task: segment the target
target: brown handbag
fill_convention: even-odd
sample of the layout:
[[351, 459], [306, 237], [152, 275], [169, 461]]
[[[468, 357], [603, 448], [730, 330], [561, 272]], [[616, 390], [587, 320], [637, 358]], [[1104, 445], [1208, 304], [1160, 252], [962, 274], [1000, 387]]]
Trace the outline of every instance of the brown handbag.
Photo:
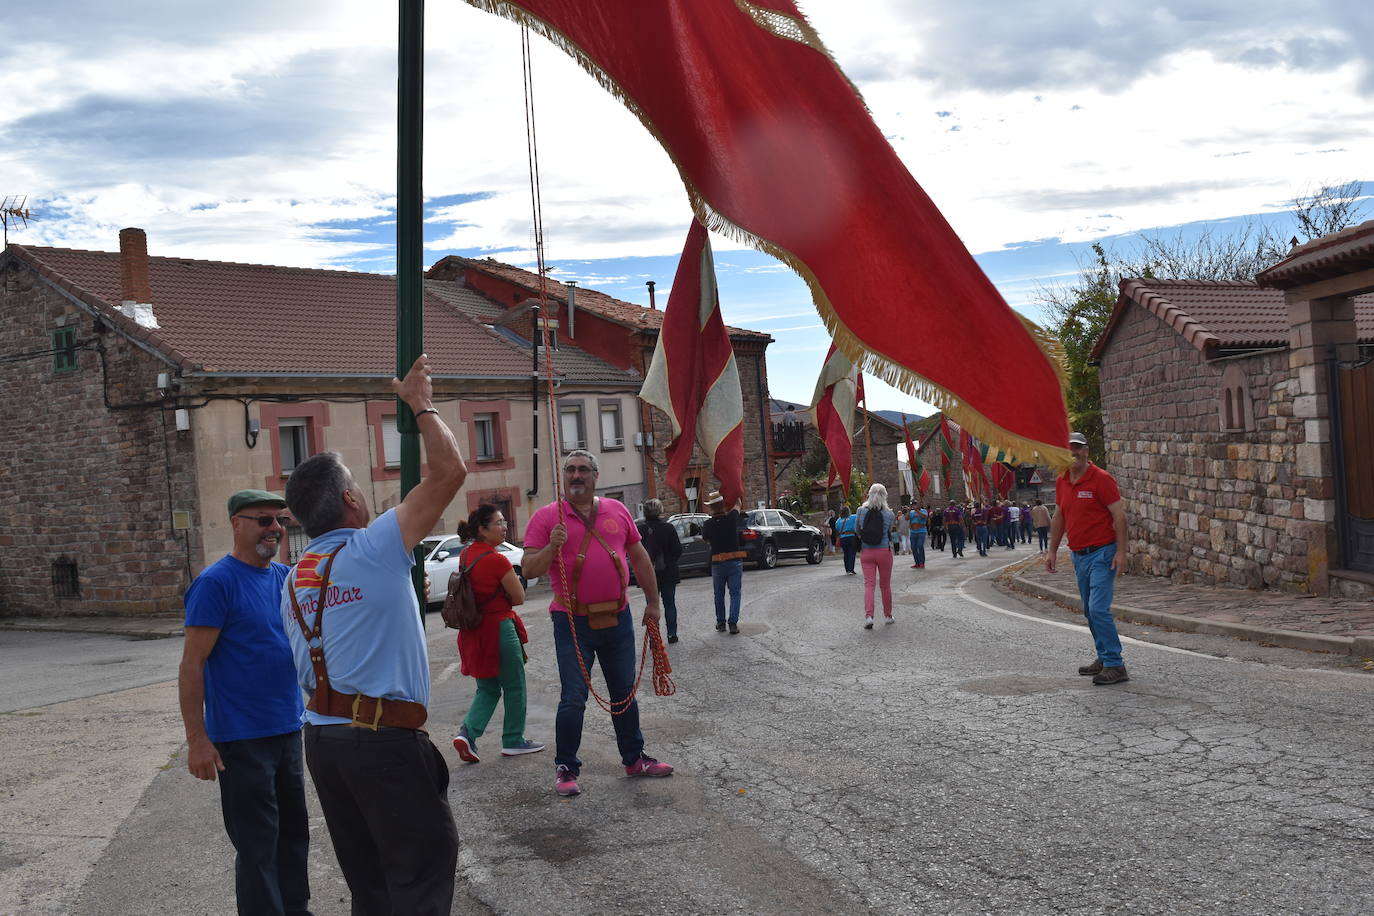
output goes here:
[[447, 627], [462, 630], [475, 630], [481, 626], [483, 615], [477, 601], [470, 577], [472, 570], [492, 551], [486, 551], [479, 556], [473, 562], [465, 567], [460, 563], [460, 568], [450, 574], [447, 594], [441, 610], [442, 619]]

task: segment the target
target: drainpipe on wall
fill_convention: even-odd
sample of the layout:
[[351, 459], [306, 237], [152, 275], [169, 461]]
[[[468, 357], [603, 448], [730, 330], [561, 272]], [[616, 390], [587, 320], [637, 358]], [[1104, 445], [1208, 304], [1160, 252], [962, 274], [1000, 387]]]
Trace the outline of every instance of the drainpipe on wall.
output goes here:
[[775, 506], [774, 487], [770, 443], [770, 431], [771, 419], [764, 387], [763, 368], [763, 351], [761, 350], [756, 361], [756, 382], [759, 400], [764, 469], [764, 476], [766, 484], [767, 506]]
[[[526, 492], [527, 497], [532, 498], [538, 495], [539, 489], [539, 421], [538, 417], [539, 395], [539, 366], [538, 353], [539, 349], [535, 344], [531, 333], [532, 371], [531, 405], [532, 411], [532, 447], [531, 451], [532, 469], [532, 485]], [[540, 315], [540, 307], [536, 304], [532, 308], [533, 321], [532, 328], [537, 327]]]
[[575, 337], [575, 299], [576, 281], [568, 281], [566, 284], [567, 288], [568, 330], [568, 336], [570, 340]]

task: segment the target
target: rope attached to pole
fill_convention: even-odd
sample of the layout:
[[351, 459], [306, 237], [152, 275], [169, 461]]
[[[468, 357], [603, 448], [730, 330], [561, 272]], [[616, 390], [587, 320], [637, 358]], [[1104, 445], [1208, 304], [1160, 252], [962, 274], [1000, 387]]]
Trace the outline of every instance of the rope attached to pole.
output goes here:
[[[548, 419], [551, 458], [549, 468], [559, 509], [559, 521], [566, 527], [566, 508], [559, 463], [555, 460], [558, 450], [555, 386], [553, 363], [554, 348], [548, 345], [550, 331], [542, 211], [542, 197], [539, 170], [535, 109], [528, 27], [521, 27], [521, 43], [527, 149], [536, 262], [539, 279], [539, 316], [534, 326], [545, 349], [546, 412]], [[626, 696], [616, 701], [605, 699], [595, 688], [581, 649], [573, 612], [568, 608], [569, 629], [581, 673], [590, 695], [602, 709], [614, 716], [625, 713], [635, 701], [643, 677], [646, 660], [652, 655], [653, 665], [651, 680], [656, 695], [667, 696], [675, 693], [676, 688], [671, 676], [671, 665], [657, 620], [647, 622], [638, 670], [634, 685]], [[555, 560], [558, 566], [562, 595], [575, 599], [569, 588], [567, 568], [561, 548]]]

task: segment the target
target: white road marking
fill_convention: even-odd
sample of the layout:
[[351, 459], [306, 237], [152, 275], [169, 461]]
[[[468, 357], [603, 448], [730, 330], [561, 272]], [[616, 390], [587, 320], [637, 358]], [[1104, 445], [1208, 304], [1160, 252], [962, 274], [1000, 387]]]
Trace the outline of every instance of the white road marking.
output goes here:
[[[972, 596], [965, 591], [965, 586], [973, 581], [998, 572], [1023, 560], [1018, 559], [970, 577], [956, 584], [955, 591], [958, 596], [970, 602], [1003, 615], [1079, 632], [1086, 630], [1086, 625], [1057, 621], [1020, 613], [994, 605]], [[1211, 655], [1206, 653], [1169, 646], [1124, 636], [1119, 636], [1122, 643], [1216, 661], [1235, 662], [1234, 658]]]
[[434, 683], [443, 683], [453, 675], [453, 673], [459, 669], [461, 663], [455, 662], [446, 666], [434, 680]]

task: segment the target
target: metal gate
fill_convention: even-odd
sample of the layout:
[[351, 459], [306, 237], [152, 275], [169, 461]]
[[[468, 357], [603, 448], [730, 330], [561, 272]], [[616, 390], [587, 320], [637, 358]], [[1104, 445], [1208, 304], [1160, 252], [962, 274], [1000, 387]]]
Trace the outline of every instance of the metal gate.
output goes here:
[[1354, 362], [1329, 361], [1332, 405], [1332, 440], [1335, 470], [1337, 521], [1341, 568], [1374, 573], [1374, 360], [1366, 357]]

